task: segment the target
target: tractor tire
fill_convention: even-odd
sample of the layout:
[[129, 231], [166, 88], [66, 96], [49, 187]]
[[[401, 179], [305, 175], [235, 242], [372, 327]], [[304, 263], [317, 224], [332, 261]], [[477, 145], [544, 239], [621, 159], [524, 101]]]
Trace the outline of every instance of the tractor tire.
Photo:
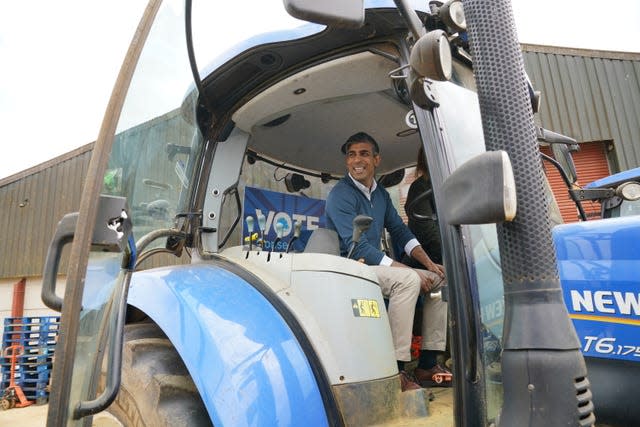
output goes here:
[[208, 413], [195, 385], [178, 353], [159, 327], [153, 323], [136, 323], [125, 326], [121, 386], [116, 398], [107, 411], [123, 425], [129, 427], [152, 427], [213, 426]]

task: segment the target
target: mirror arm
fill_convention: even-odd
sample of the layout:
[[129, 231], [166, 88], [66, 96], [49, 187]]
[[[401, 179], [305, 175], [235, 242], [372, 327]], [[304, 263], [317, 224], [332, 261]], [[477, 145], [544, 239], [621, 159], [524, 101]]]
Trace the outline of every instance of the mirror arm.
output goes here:
[[616, 196], [615, 190], [608, 188], [596, 188], [594, 189], [584, 189], [570, 190], [570, 192], [575, 193], [575, 197], [579, 200], [584, 201], [584, 200], [593, 201], [600, 201], [612, 198]]
[[576, 139], [567, 136], [541, 127], [536, 127], [536, 134], [537, 140], [551, 144], [561, 144], [569, 146], [578, 145]]
[[540, 154], [542, 159], [547, 161], [553, 165], [557, 169], [566, 185], [570, 196], [576, 206], [581, 220], [583, 221], [587, 221], [586, 214], [580, 200], [573, 191], [571, 183], [566, 173], [560, 164], [556, 160], [549, 156], [541, 152]]
[[562, 167], [559, 162], [552, 157], [540, 152], [541, 157], [542, 159], [547, 161], [553, 165], [558, 171], [566, 185], [568, 189], [571, 189], [572, 185], [569, 178], [566, 173], [566, 172]]
[[394, 4], [395, 3], [401, 15], [402, 15], [411, 31], [415, 41], [419, 40], [422, 35], [426, 34], [426, 32], [423, 25], [415, 11], [412, 9], [407, 0], [394, 0]]

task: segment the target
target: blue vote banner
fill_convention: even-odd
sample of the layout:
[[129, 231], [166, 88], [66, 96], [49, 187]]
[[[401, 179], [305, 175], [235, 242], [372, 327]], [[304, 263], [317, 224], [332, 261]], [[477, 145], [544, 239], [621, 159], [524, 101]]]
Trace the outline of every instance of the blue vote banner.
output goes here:
[[[293, 246], [290, 251], [302, 251], [312, 231], [326, 226], [325, 211], [325, 200], [277, 192], [253, 187], [246, 187], [244, 198], [243, 233], [243, 241], [249, 234], [246, 218], [250, 215], [253, 219], [254, 226], [252, 235], [264, 233], [263, 249], [283, 252], [287, 250], [294, 234], [294, 224], [298, 221], [301, 225], [301, 231], [300, 238], [293, 242]], [[277, 241], [277, 223], [282, 227], [282, 239]], [[258, 219], [262, 214], [264, 218], [264, 230], [259, 230], [259, 223]]]

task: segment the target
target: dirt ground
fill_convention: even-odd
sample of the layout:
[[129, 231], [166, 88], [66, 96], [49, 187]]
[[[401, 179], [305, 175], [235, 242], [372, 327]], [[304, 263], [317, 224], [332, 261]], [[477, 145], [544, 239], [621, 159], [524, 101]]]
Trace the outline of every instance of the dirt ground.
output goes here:
[[23, 408], [15, 408], [7, 410], [0, 410], [0, 426], [13, 426], [36, 427], [42, 427], [46, 425], [46, 416], [47, 418], [48, 405], [33, 405]]
[[[25, 408], [16, 408], [5, 411], [0, 410], [0, 426], [40, 427], [45, 427], [48, 405], [32, 405]], [[433, 418], [443, 417], [445, 419], [450, 420], [452, 408], [452, 396], [451, 389], [435, 389], [436, 398], [431, 407]], [[110, 424], [105, 420], [95, 416], [92, 427], [101, 427]], [[449, 421], [439, 425], [453, 425]], [[609, 427], [603, 424], [597, 424], [598, 427]]]
[[[33, 405], [23, 408], [14, 408], [6, 411], [0, 410], [0, 426], [31, 427], [45, 427], [48, 409], [48, 405]], [[109, 418], [108, 413], [106, 416], [100, 414], [95, 416], [91, 427], [101, 427], [113, 425], [105, 418]]]

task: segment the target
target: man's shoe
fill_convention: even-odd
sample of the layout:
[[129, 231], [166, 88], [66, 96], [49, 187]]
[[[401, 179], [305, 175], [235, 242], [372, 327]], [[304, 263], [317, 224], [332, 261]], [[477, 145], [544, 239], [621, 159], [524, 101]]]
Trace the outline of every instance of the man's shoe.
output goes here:
[[453, 376], [451, 372], [445, 368], [439, 365], [435, 365], [435, 366], [427, 370], [419, 368], [415, 368], [414, 375], [418, 382], [423, 387], [451, 387], [452, 383], [452, 378]]
[[404, 392], [410, 390], [414, 390], [421, 389], [421, 386], [412, 380], [408, 374], [404, 371], [400, 371], [400, 373], [401, 391]]

